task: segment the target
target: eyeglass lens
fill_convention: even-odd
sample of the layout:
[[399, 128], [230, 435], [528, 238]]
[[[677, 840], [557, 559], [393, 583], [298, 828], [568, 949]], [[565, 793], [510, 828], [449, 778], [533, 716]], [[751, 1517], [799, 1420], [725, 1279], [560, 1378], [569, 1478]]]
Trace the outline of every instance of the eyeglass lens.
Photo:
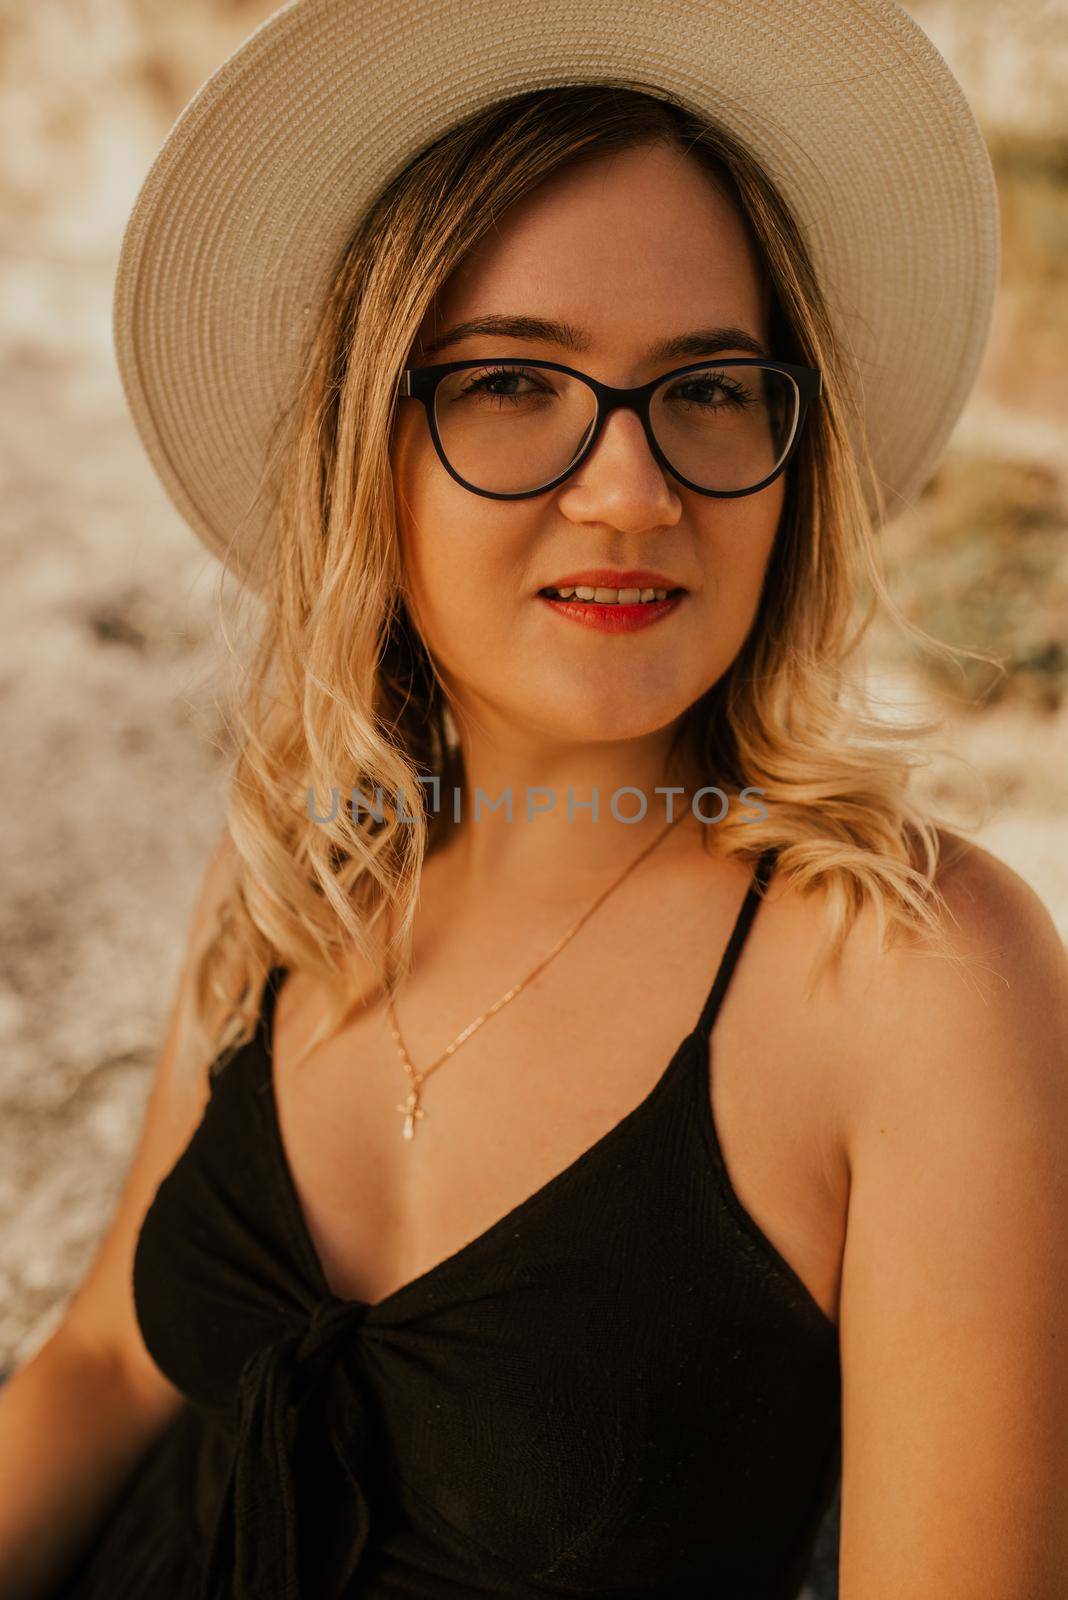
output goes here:
[[[596, 418], [596, 395], [583, 380], [535, 364], [495, 363], [448, 373], [436, 388], [435, 419], [442, 447], [454, 471], [467, 482], [491, 493], [523, 493], [552, 482], [568, 469], [586, 443]], [[664, 455], [681, 477], [702, 488], [735, 492], [757, 486], [776, 470], [790, 449], [799, 410], [798, 390], [789, 375], [763, 366], [734, 366], [717, 363], [667, 380], [653, 392], [650, 415], [653, 432]]]

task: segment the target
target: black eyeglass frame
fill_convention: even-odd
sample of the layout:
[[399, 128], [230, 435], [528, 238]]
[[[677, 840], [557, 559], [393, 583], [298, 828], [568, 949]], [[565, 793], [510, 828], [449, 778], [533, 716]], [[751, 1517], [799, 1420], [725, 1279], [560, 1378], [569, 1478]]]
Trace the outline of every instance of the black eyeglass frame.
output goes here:
[[[756, 493], [770, 485], [786, 468], [797, 447], [810, 403], [823, 392], [822, 373], [816, 368], [759, 358], [706, 359], [664, 373], [644, 384], [627, 389], [608, 385], [573, 367], [538, 358], [498, 356], [403, 369], [397, 388], [398, 398], [415, 398], [423, 404], [431, 436], [441, 463], [452, 478], [471, 493], [508, 501], [535, 497], [557, 487], [581, 466], [597, 443], [609, 415], [618, 408], [631, 408], [639, 414], [650, 450], [657, 462], [685, 487], [712, 498], [737, 498]], [[504, 365], [545, 368], [580, 379], [594, 392], [597, 408], [593, 429], [585, 446], [562, 474], [545, 484], [529, 491], [497, 492], [480, 488], [461, 477], [448, 460], [437, 427], [434, 400], [438, 384], [450, 373], [465, 369], [491, 368]], [[798, 405], [793, 436], [780, 464], [763, 480], [750, 488], [732, 491], [708, 489], [683, 477], [668, 459], [656, 439], [650, 416], [652, 395], [662, 384], [690, 373], [708, 370], [710, 366], [721, 368], [761, 366], [782, 373], [794, 382]]]

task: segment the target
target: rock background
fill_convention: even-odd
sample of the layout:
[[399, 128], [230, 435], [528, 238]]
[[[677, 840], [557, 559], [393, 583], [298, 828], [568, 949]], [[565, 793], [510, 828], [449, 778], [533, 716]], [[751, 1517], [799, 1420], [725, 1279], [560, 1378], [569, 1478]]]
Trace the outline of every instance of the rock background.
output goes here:
[[[126, 410], [111, 348], [111, 293], [122, 229], [144, 175], [175, 116], [204, 79], [274, 7], [263, 3], [139, 0], [0, 0], [0, 695], [5, 759], [0, 818], [4, 898], [0, 950], [0, 1373], [22, 1364], [43, 1344], [88, 1265], [117, 1198], [141, 1120], [201, 870], [221, 827], [229, 748], [217, 706], [223, 651], [213, 600], [216, 567], [176, 514], [153, 473]], [[981, 380], [937, 477], [909, 520], [886, 530], [888, 568], [906, 613], [941, 636], [1003, 657], [1003, 678], [979, 667], [944, 671], [893, 636], [877, 641], [872, 670], [889, 704], [917, 704], [944, 717], [938, 756], [922, 780], [944, 809], [1035, 887], [1068, 938], [1068, 574], [1064, 543], [1068, 431], [1068, 163], [1063, 4], [948, 0], [910, 7], [946, 55], [969, 95], [991, 144], [1003, 199], [1006, 260], [995, 331]]]

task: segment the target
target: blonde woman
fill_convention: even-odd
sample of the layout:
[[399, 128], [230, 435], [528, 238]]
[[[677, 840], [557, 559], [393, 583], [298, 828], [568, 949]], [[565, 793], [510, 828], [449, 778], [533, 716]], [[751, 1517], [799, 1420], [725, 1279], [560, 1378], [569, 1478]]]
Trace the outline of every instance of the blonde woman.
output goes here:
[[[346, 5], [285, 6], [223, 66], [174, 127], [127, 228], [115, 302], [120, 367], [144, 442], [183, 515], [264, 605], [237, 723], [225, 836], [207, 869], [141, 1142], [115, 1217], [59, 1331], [1, 1393], [0, 1595], [140, 1597], [640, 1596], [764, 1600], [837, 1592], [850, 1600], [1057, 1600], [1068, 1585], [1065, 1346], [1068, 964], [1045, 907], [1008, 867], [936, 824], [909, 793], [918, 732], [873, 715], [857, 650], [865, 601], [885, 605], [876, 534], [889, 505], [916, 492], [944, 444], [982, 356], [996, 268], [995, 202], [982, 141], [947, 69], [903, 12], [884, 3], [662, 4]], [[840, 1551], [821, 1579], [813, 1546], [841, 1480]]]

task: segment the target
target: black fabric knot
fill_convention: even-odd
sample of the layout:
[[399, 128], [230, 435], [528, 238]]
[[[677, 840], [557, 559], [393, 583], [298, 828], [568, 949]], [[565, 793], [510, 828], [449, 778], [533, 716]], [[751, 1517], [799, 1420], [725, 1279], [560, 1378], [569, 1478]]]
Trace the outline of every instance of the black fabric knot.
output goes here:
[[361, 1303], [348, 1302], [332, 1296], [317, 1305], [299, 1341], [295, 1356], [296, 1370], [292, 1398], [297, 1403], [320, 1382], [334, 1361], [340, 1347], [346, 1343], [354, 1328], [363, 1322], [366, 1309]]
[[[336, 1600], [349, 1585], [368, 1539], [370, 1516], [359, 1470], [365, 1466], [368, 1435], [362, 1393], [348, 1384], [341, 1407], [323, 1404], [326, 1380], [335, 1376], [338, 1356], [364, 1318], [365, 1306], [331, 1297], [319, 1304], [307, 1323], [251, 1354], [239, 1379], [237, 1441], [218, 1510], [198, 1600], [312, 1600]], [[299, 1471], [298, 1450], [307, 1467]], [[307, 1579], [315, 1571], [314, 1588]]]

